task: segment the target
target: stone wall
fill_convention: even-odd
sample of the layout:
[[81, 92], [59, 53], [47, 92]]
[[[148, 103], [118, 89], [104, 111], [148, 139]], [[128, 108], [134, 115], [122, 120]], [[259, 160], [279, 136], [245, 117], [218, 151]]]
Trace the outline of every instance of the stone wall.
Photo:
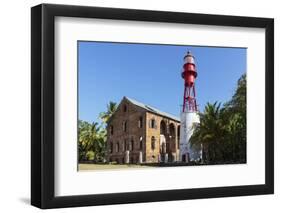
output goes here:
[[159, 152], [163, 151], [160, 146], [160, 133], [161, 121], [163, 127], [165, 123], [166, 128], [164, 136], [165, 136], [167, 145], [166, 150], [166, 160], [173, 161], [178, 160], [178, 129], [180, 122], [152, 113], [138, 106], [133, 104], [124, 98], [119, 105], [116, 111], [108, 123], [107, 128], [108, 135], [107, 140], [107, 160], [110, 162], [116, 161], [118, 163], [140, 163], [145, 162], [149, 163], [161, 161], [161, 155], [164, 162], [164, 155]]
[[[160, 160], [165, 161], [165, 156], [163, 155], [167, 154], [166, 159], [170, 161], [174, 161], [178, 160], [179, 148], [178, 144], [179, 140], [178, 133], [180, 123], [171, 119], [158, 115], [148, 112], [146, 112], [146, 124], [148, 128], [146, 130], [146, 142], [147, 140], [146, 152], [147, 162], [157, 162], [162, 161]], [[161, 147], [160, 144], [160, 132], [165, 137], [166, 145], [165, 143], [165, 148]], [[161, 123], [164, 124], [165, 128], [165, 132], [161, 132]], [[156, 125], [153, 128], [151, 125], [151, 121], [154, 120]], [[152, 139], [155, 139], [155, 145], [151, 144], [154, 143]], [[163, 152], [164, 149], [164, 154]], [[162, 154], [163, 156], [160, 155]]]
[[[128, 150], [129, 152], [129, 159], [130, 163], [135, 163], [139, 162], [139, 156], [141, 151], [143, 155], [141, 160], [145, 160], [145, 114], [145, 110], [141, 109], [141, 108], [134, 105], [125, 99], [123, 99], [118, 108], [109, 122], [107, 127], [108, 135], [107, 141], [108, 161], [116, 161], [119, 163], [125, 163], [126, 159], [125, 151]], [[140, 126], [140, 120], [142, 117], [142, 126]], [[113, 126], [113, 134], [111, 134], [111, 129]], [[118, 145], [119, 143], [119, 152], [118, 149]], [[112, 146], [113, 150], [111, 151]]]

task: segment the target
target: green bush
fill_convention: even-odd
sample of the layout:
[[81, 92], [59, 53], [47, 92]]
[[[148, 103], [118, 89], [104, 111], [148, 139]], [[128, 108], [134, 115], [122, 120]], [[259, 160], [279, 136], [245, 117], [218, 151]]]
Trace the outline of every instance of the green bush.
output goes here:
[[86, 159], [91, 161], [94, 160], [95, 155], [93, 151], [88, 151], [86, 154]]

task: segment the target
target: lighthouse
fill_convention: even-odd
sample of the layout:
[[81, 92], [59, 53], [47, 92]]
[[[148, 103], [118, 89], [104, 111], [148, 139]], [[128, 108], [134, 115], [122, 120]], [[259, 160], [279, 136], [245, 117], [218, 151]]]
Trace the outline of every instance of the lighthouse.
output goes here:
[[181, 121], [180, 132], [180, 161], [187, 162], [199, 159], [201, 155], [200, 151], [194, 149], [191, 145], [189, 140], [193, 133], [194, 126], [200, 123], [198, 112], [198, 106], [196, 100], [196, 96], [195, 81], [197, 77], [197, 72], [196, 68], [195, 59], [189, 50], [184, 58], [183, 70], [181, 74], [182, 79], [183, 77], [184, 83], [183, 104], [180, 116]]

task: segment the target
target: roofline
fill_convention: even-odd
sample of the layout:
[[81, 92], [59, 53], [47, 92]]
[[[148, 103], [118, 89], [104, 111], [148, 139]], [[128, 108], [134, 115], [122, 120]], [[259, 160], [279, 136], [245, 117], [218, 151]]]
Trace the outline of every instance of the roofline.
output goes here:
[[[119, 108], [121, 103], [125, 100], [126, 100], [135, 106], [136, 106], [152, 114], [160, 116], [164, 118], [172, 120], [178, 123], [180, 123], [180, 119], [173, 118], [172, 116], [174, 115], [171, 115], [171, 117], [160, 113], [158, 113], [152, 110], [150, 110], [137, 104], [132, 101], [134, 101], [138, 102], [138, 101], [131, 99], [126, 96], [123, 96], [122, 100], [119, 103], [117, 107], [116, 112]], [[107, 124], [109, 124], [113, 117], [115, 113], [108, 119]], [[139, 102], [140, 104], [144, 105], [146, 104], [142, 104], [144, 103]], [[159, 109], [154, 108], [157, 110]], [[165, 113], [164, 111], [163, 113]]]
[[[178, 119], [171, 117], [174, 115], [169, 116], [159, 113], [156, 112], [152, 110], [150, 110], [137, 104], [133, 102], [132, 103], [132, 99], [128, 98], [129, 97], [124, 96], [121, 102], [120, 103], [124, 100], [123, 99], [125, 99], [134, 105], [141, 108], [150, 113], [161, 116], [162, 117], [167, 118], [169, 119], [180, 123], [180, 119]], [[146, 104], [140, 103], [141, 104], [145, 105]], [[133, 101], [139, 102], [135, 100], [134, 100]], [[157, 110], [159, 109], [154, 108]], [[150, 107], [149, 105], [148, 107]], [[163, 113], [165, 113], [164, 111]]]
[[162, 114], [147, 110], [148, 109], [145, 109], [146, 111], [153, 114], [158, 115], [165, 118], [175, 121], [179, 123], [180, 123], [180, 120], [174, 119], [174, 118], [162, 115]]

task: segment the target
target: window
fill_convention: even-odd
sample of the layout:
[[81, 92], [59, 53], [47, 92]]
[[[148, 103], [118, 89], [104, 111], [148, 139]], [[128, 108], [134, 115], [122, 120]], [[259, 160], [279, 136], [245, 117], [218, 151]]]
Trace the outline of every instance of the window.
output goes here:
[[124, 141], [124, 151], [130, 150], [128, 148], [128, 145], [126, 139]]
[[121, 141], [119, 143], [119, 152], [122, 152], [123, 150], [123, 145]]
[[113, 135], [113, 125], [110, 125], [110, 134]]
[[172, 123], [170, 123], [169, 128], [169, 137], [170, 147], [171, 149], [175, 149], [176, 147], [176, 134], [175, 130], [176, 132], [175, 125]]
[[139, 147], [141, 151], [143, 148], [143, 140], [142, 135], [139, 139]]
[[155, 148], [155, 144], [156, 140], [154, 136], [152, 136], [151, 139], [151, 149], [154, 150]]
[[141, 128], [143, 127], [143, 120], [142, 116], [140, 116], [138, 122], [138, 127]]
[[123, 152], [126, 151], [126, 140], [124, 140], [122, 146], [122, 150]]
[[127, 112], [127, 106], [125, 104], [123, 107], [123, 112]]
[[126, 132], [127, 130], [127, 121], [123, 121], [122, 125], [123, 127], [123, 131]]
[[118, 154], [119, 150], [119, 142], [117, 142], [116, 145], [116, 151]]
[[130, 150], [133, 151], [134, 149], [134, 141], [132, 137], [130, 145]]
[[114, 143], [110, 142], [110, 148], [109, 152], [112, 153], [113, 151], [113, 144]]
[[157, 127], [156, 126], [156, 122], [154, 118], [150, 120], [149, 124], [150, 128], [152, 128], [156, 129]]
[[165, 135], [167, 134], [167, 131], [166, 124], [164, 120], [163, 119], [160, 123], [160, 134]]

